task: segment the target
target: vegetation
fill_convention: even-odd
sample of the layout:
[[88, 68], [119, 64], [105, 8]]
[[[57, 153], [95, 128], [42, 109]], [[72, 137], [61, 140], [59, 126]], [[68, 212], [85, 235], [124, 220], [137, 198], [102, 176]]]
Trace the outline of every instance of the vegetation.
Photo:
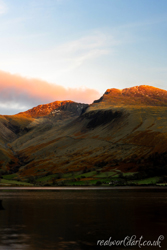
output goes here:
[[136, 158], [133, 156], [130, 161], [130, 163], [136, 162], [136, 166], [139, 172], [132, 172], [131, 168], [125, 173], [118, 169], [119, 162], [116, 163], [118, 164], [109, 171], [105, 171], [105, 165], [102, 161], [99, 167], [93, 167], [89, 169], [85, 167], [84, 169], [76, 172], [73, 171], [65, 173], [57, 173], [47, 172], [43, 170], [39, 172], [38, 170], [37, 173], [39, 175], [33, 175], [23, 178], [17, 173], [11, 174], [7, 174], [7, 172], [0, 171], [0, 179], [1, 181], [0, 186], [4, 185], [35, 186], [79, 186], [83, 185], [88, 186], [88, 185], [95, 186], [122, 186], [135, 185], [139, 186], [144, 185], [156, 185], [163, 186], [167, 185], [167, 153], [159, 154], [156, 153], [151, 155], [145, 160], [136, 161]]
[[32, 184], [26, 182], [11, 180], [1, 179], [1, 184], [0, 182], [1, 185], [16, 186], [16, 185], [19, 186], [32, 186]]
[[17, 174], [9, 174], [7, 175], [3, 175], [3, 179], [10, 180], [11, 180], [17, 177]]
[[28, 177], [27, 179], [23, 179], [19, 178], [17, 174], [3, 175], [1, 177], [1, 185], [5, 185], [34, 186], [86, 186], [90, 185], [93, 186], [114, 186], [137, 185], [166, 185], [167, 181], [167, 177], [163, 176], [146, 177], [147, 175], [145, 172], [139, 173], [138, 172], [134, 173], [122, 173], [121, 171], [114, 170], [107, 172], [102, 172], [92, 171], [85, 173], [77, 172], [67, 173], [63, 174], [63, 173], [50, 174], [42, 177], [32, 176]]

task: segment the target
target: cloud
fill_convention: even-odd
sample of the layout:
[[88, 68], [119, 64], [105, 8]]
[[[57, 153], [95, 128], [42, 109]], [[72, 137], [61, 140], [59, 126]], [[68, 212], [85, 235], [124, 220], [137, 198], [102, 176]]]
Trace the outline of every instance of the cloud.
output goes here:
[[[92, 30], [93, 31], [88, 34], [63, 43], [59, 41], [51, 42], [51, 46], [44, 46], [48, 43], [44, 36], [49, 36], [47, 33], [33, 38], [33, 44], [32, 41], [32, 35], [29, 37], [12, 37], [7, 39], [1, 40], [2, 51], [0, 59], [0, 69], [14, 74], [18, 73], [27, 77], [39, 78], [53, 83], [57, 82], [66, 87], [77, 87], [79, 82], [80, 85], [89, 87], [92, 83], [96, 81], [96, 78], [90, 82], [89, 72], [96, 76], [97, 73], [96, 66], [100, 61], [100, 63], [113, 53], [114, 47], [118, 45], [118, 41], [108, 32], [104, 32]], [[39, 44], [39, 46], [35, 45]]]
[[86, 62], [92, 59], [96, 59], [101, 56], [103, 55], [107, 55], [111, 52], [111, 48], [109, 47], [116, 45], [117, 43], [114, 39], [107, 34], [106, 34], [99, 32], [93, 32], [93, 34], [91, 35], [85, 36], [75, 40], [65, 43], [50, 50], [44, 51], [43, 51], [41, 55], [43, 59], [44, 57], [46, 63], [49, 59], [58, 70], [59, 74], [60, 72], [62, 73], [66, 71], [70, 71], [79, 67]]
[[7, 7], [5, 3], [1, 0], [0, 1], [0, 14], [3, 14], [7, 12]]
[[22, 77], [18, 75], [13, 75], [4, 71], [0, 71], [0, 113], [5, 114], [4, 112], [11, 114], [18, 112], [31, 108], [34, 106], [59, 100], [59, 101], [64, 100], [70, 100], [83, 103], [92, 103], [96, 99], [100, 98], [100, 93], [94, 89], [84, 88], [69, 88], [67, 89], [62, 86], [58, 85], [49, 84], [48, 82], [36, 79], [31, 79]]

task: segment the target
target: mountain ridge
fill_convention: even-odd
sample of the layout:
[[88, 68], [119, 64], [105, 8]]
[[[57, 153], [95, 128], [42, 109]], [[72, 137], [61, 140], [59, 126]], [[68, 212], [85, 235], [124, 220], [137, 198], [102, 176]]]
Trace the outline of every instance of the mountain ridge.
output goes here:
[[99, 99], [94, 101], [94, 103], [106, 102], [107, 103], [111, 105], [140, 105], [145, 106], [143, 105], [152, 106], [167, 106], [167, 91], [165, 90], [147, 85], [139, 85], [141, 86], [136, 86], [128, 88], [122, 89], [110, 88], [112, 89], [107, 89], [103, 96]]
[[58, 115], [59, 111], [68, 111], [73, 113], [77, 115], [80, 115], [82, 111], [82, 109], [87, 107], [89, 105], [87, 104], [79, 103], [71, 101], [72, 100], [68, 100], [66, 101], [57, 101], [46, 104], [42, 104], [32, 108], [26, 111], [18, 113], [17, 115], [29, 116], [34, 118], [37, 117], [48, 116], [46, 115], [52, 114], [52, 115], [57, 113]]
[[105, 92], [98, 100], [96, 100], [91, 104], [80, 103], [69, 100], [63, 101], [55, 101], [50, 103], [38, 105], [28, 110], [21, 112], [15, 115], [23, 116], [32, 117], [32, 118], [46, 116], [50, 114], [54, 114], [54, 111], [61, 111], [59, 110], [69, 111], [75, 113], [76, 115], [80, 115], [85, 109], [91, 107], [95, 104], [98, 103], [102, 103], [106, 102], [107, 104], [119, 106], [120, 105], [140, 105], [145, 106], [143, 105], [150, 106], [167, 106], [167, 91], [159, 88], [148, 85], [141, 85], [137, 86], [121, 89], [114, 88], [108, 89]]

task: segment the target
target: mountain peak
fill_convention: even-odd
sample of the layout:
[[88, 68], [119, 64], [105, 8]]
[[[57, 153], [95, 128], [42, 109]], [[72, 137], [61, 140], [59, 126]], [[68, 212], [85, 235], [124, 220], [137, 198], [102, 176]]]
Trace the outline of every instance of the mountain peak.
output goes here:
[[24, 112], [20, 112], [19, 115], [27, 116], [35, 118], [36, 117], [40, 117], [50, 115], [55, 115], [62, 111], [68, 111], [73, 113], [76, 115], [80, 115], [83, 109], [88, 106], [87, 104], [77, 103], [70, 100], [66, 100], [68, 101], [57, 101], [47, 104], [37, 105], [39, 106], [33, 107], [34, 108], [28, 110]]
[[145, 106], [143, 105], [150, 106], [167, 106], [167, 91], [154, 87], [147, 85], [139, 85], [141, 86], [136, 86], [128, 88], [122, 89], [110, 88], [112, 89], [107, 89], [103, 96], [98, 100], [93, 103], [104, 102], [113, 105], [140, 105]]

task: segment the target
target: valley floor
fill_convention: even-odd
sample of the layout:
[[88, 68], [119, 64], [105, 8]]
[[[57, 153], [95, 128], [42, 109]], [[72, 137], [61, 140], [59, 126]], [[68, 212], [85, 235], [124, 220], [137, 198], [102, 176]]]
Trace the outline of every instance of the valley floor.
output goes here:
[[161, 176], [143, 177], [137, 172], [124, 173], [116, 169], [111, 170], [113, 171], [107, 172], [101, 172], [100, 170], [84, 172], [83, 171], [77, 172], [68, 173], [48, 174], [43, 177], [34, 177], [32, 176], [28, 178], [21, 178], [16, 174], [18, 173], [2, 175], [0, 181], [0, 186], [7, 187], [21, 186], [22, 187], [28, 186], [30, 187], [37, 186], [41, 187], [46, 186], [56, 187], [57, 186], [114, 186], [156, 186], [167, 186], [167, 183], [165, 178]]

